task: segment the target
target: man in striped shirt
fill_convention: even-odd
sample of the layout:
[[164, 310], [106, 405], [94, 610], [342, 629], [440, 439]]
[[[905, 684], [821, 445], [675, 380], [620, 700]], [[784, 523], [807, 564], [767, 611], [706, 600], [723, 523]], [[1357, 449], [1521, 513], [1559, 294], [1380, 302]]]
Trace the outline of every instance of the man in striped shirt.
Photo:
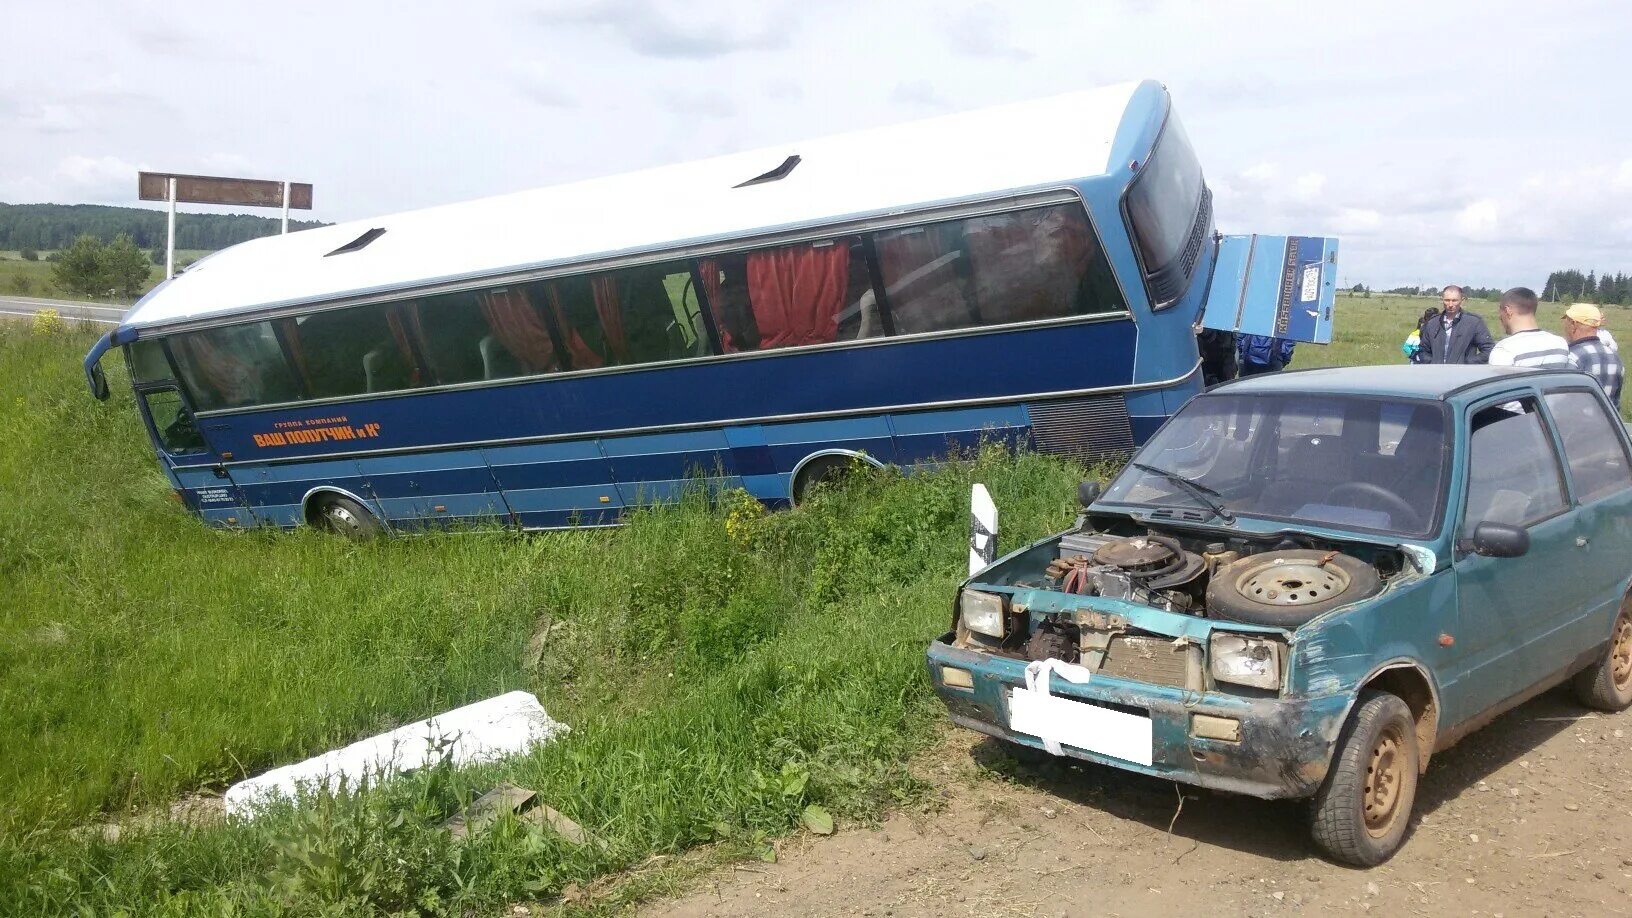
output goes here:
[[1517, 287], [1504, 292], [1498, 308], [1498, 317], [1507, 336], [1495, 344], [1489, 355], [1489, 364], [1534, 368], [1579, 369], [1579, 361], [1571, 352], [1569, 345], [1562, 337], [1539, 328], [1536, 318], [1538, 297], [1530, 288]]
[[1579, 303], [1570, 305], [1564, 314], [1564, 330], [1571, 352], [1576, 357], [1581, 370], [1596, 378], [1612, 402], [1619, 408], [1624, 372], [1624, 367], [1616, 352], [1601, 340], [1602, 314], [1598, 307], [1592, 304]]

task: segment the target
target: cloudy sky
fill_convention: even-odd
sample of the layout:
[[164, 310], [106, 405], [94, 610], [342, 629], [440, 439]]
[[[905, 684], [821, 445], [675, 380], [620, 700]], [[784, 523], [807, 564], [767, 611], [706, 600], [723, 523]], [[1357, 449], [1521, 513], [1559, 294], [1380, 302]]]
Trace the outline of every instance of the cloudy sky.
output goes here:
[[10, 38], [0, 66], [0, 202], [133, 203], [138, 168], [312, 181], [321, 220], [351, 219], [1139, 78], [1166, 82], [1203, 161], [1223, 230], [1340, 235], [1344, 282], [1539, 285], [1552, 267], [1632, 271], [1632, 9], [1619, 2], [1259, 3], [1071, 2], [624, 0], [524, 3], [286, 2], [267, 4], [61, 1], [11, 5], [4, 16]]

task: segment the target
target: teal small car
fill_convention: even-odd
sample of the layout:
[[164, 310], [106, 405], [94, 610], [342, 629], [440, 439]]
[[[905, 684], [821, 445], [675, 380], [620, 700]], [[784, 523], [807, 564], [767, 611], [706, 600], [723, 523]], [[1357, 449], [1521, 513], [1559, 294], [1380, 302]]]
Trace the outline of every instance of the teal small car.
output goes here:
[[1407, 838], [1417, 781], [1431, 758], [1511, 707], [1566, 681], [1588, 707], [1619, 712], [1632, 702], [1632, 442], [1602, 389], [1584, 373], [1476, 366], [1321, 369], [1256, 376], [1216, 387], [1191, 400], [1151, 438], [1107, 488], [1085, 482], [1077, 526], [1000, 558], [960, 586], [950, 631], [930, 643], [929, 675], [953, 722], [1022, 747], [1201, 786], [1265, 798], [1309, 798], [1312, 840], [1335, 861], [1367, 867], [1388, 859]]

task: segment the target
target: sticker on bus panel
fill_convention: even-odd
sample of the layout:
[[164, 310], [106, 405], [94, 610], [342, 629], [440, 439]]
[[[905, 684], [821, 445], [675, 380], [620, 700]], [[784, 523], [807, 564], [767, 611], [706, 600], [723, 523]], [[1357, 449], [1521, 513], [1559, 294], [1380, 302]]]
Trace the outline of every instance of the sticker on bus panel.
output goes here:
[[1335, 293], [1337, 240], [1329, 237], [1249, 235], [1222, 238], [1202, 319], [1203, 328], [1292, 339], [1300, 342], [1329, 343]]

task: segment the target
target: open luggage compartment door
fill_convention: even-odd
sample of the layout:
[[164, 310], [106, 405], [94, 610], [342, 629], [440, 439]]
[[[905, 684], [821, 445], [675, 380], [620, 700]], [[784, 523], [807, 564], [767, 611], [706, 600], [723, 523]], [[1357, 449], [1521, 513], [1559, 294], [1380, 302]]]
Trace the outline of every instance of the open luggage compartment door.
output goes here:
[[1330, 343], [1335, 289], [1338, 240], [1332, 237], [1245, 235], [1222, 237], [1201, 322], [1204, 328], [1323, 344]]

